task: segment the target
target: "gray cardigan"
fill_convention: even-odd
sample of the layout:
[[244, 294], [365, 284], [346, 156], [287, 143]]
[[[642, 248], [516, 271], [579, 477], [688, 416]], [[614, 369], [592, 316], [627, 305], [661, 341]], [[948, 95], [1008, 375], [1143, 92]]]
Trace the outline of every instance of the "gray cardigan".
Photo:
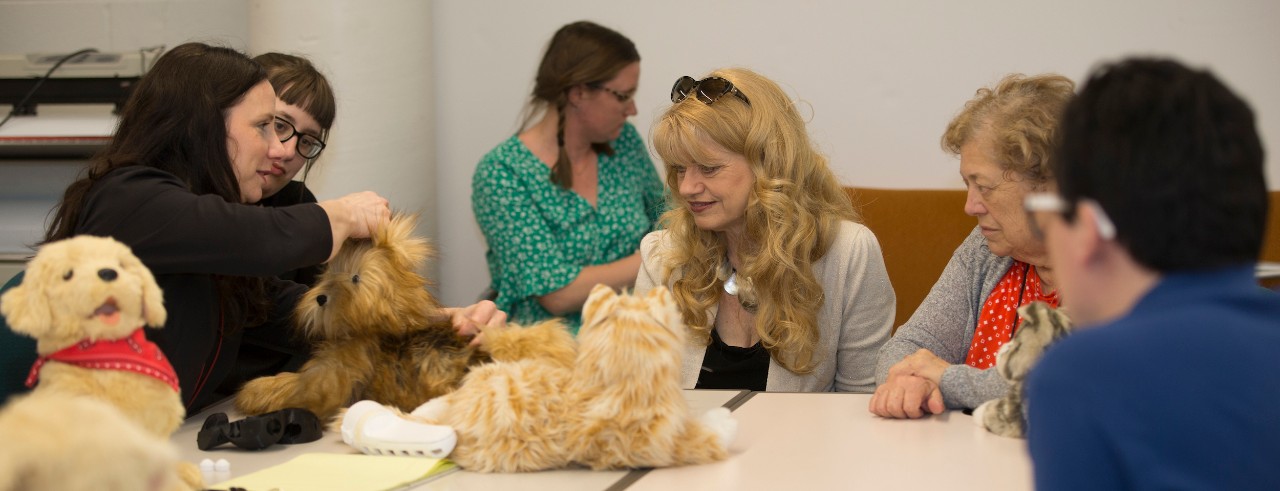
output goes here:
[[[816, 354], [819, 363], [814, 371], [806, 375], [794, 374], [771, 358], [766, 385], [768, 391], [816, 392], [841, 391], [869, 393], [875, 389], [875, 365], [876, 353], [889, 337], [895, 313], [896, 297], [890, 284], [880, 248], [872, 232], [863, 225], [851, 222], [843, 222], [839, 233], [827, 254], [813, 264], [816, 280], [822, 285], [826, 300], [818, 311], [819, 339]], [[646, 236], [641, 245], [642, 264], [636, 280], [635, 293], [642, 294], [657, 285], [661, 274], [664, 253], [673, 247], [666, 238], [666, 231], [655, 231]], [[707, 344], [690, 341], [684, 350], [682, 372], [682, 388], [692, 389], [696, 385]], [[708, 312], [708, 319], [714, 319], [718, 309], [714, 305]], [[661, 283], [669, 286], [674, 283], [674, 278], [665, 278]]]
[[951, 364], [943, 374], [940, 386], [947, 408], [973, 408], [988, 400], [1005, 396], [1009, 386], [994, 369], [982, 370], [966, 365], [965, 360], [977, 323], [980, 311], [994, 287], [1013, 264], [1012, 258], [996, 256], [989, 249], [986, 240], [976, 227], [956, 251], [930, 292], [910, 318], [880, 350], [876, 370], [877, 384], [884, 383], [892, 366], [923, 347]]

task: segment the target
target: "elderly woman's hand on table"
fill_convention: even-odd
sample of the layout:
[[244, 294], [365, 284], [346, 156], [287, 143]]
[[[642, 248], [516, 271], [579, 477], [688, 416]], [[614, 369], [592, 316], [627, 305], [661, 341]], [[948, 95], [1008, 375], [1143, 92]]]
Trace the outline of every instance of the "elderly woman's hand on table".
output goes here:
[[940, 378], [950, 364], [927, 350], [922, 349], [905, 358], [890, 368], [887, 380], [877, 388], [869, 404], [869, 411], [879, 416], [889, 418], [919, 418], [927, 414], [938, 414], [946, 410], [940, 388]]

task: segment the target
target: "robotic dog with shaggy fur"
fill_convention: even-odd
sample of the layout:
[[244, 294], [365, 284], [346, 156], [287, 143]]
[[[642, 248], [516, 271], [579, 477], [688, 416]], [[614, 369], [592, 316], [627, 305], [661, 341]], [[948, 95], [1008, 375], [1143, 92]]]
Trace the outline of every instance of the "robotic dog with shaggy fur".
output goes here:
[[1024, 320], [1012, 339], [998, 350], [995, 370], [1011, 384], [1007, 396], [982, 403], [974, 412], [974, 422], [998, 435], [1015, 438], [1024, 438], [1026, 425], [1024, 412], [1023, 385], [1026, 377], [1048, 347], [1068, 335], [1072, 327], [1070, 319], [1058, 309], [1054, 309], [1042, 302], [1035, 302], [1018, 308], [1018, 313]]
[[[44, 245], [27, 266], [24, 282], [0, 297], [0, 308], [13, 331], [36, 338], [39, 357], [27, 385], [40, 381], [30, 399], [56, 394], [93, 398], [109, 403], [155, 438], [165, 440], [181, 425], [185, 412], [180, 397], [176, 375], [158, 348], [143, 337], [142, 326], [162, 327], [167, 316], [161, 291], [150, 272], [127, 246], [110, 238], [80, 236]], [[179, 471], [186, 484], [198, 490], [202, 484], [198, 468], [193, 463], [180, 463]], [[6, 445], [24, 446], [9, 440]], [[74, 439], [68, 451], [75, 452]]]
[[323, 419], [331, 419], [339, 409], [365, 398], [407, 410], [454, 389], [472, 364], [486, 361], [486, 356], [456, 334], [448, 317], [443, 314], [438, 301], [427, 291], [428, 281], [416, 272], [432, 253], [425, 239], [412, 236], [416, 219], [408, 215], [397, 215], [369, 239], [347, 241], [315, 285], [300, 301], [295, 312], [298, 323], [315, 344], [313, 357], [296, 373], [283, 373], [250, 381], [238, 393], [234, 404], [242, 413], [254, 415], [291, 407], [304, 407]]
[[668, 290], [658, 286], [643, 298], [618, 294], [605, 285], [595, 286], [583, 308], [583, 325], [576, 342], [563, 326], [553, 321], [514, 331], [536, 332], [544, 342], [522, 352], [523, 359], [505, 362], [516, 354], [496, 338], [486, 342], [494, 354], [495, 363], [474, 368], [457, 391], [428, 402], [408, 416], [411, 420], [451, 426], [457, 432], [457, 443], [450, 458], [467, 470], [485, 472], [537, 471], [578, 464], [597, 469], [611, 469], [702, 464], [724, 459], [737, 426], [726, 408], [715, 409], [698, 418], [692, 416], [680, 388], [679, 377], [685, 326]]

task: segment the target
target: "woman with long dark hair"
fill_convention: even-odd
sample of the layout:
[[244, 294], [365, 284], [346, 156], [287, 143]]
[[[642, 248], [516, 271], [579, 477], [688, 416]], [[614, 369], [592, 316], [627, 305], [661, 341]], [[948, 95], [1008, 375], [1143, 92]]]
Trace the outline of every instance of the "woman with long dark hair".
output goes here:
[[390, 214], [387, 200], [370, 191], [318, 203], [276, 208], [244, 205], [259, 201], [273, 164], [286, 154], [276, 130], [275, 93], [261, 66], [235, 50], [190, 42], [165, 53], [136, 86], [121, 115], [110, 145], [93, 159], [83, 177], [69, 186], [55, 211], [45, 242], [86, 234], [112, 237], [126, 244], [151, 269], [163, 291], [169, 318], [164, 328], [147, 335], [160, 346], [175, 367], [188, 411], [195, 411], [217, 400], [217, 387], [231, 373], [246, 326], [284, 326], [305, 286], [268, 277], [330, 259], [348, 237], [365, 237]]

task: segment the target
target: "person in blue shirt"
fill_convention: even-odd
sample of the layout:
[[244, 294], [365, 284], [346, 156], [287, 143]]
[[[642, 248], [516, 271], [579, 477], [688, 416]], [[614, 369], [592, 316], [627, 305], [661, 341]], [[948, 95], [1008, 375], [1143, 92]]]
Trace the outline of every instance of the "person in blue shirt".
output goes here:
[[1067, 311], [1078, 325], [1076, 333], [1050, 348], [1028, 379], [1028, 440], [1038, 490], [1180, 489], [1276, 489], [1280, 484], [1280, 296], [1258, 286], [1252, 272], [1262, 244], [1267, 206], [1262, 149], [1251, 108], [1212, 74], [1165, 59], [1130, 59], [1098, 68], [1063, 113], [1054, 161], [1057, 192], [1028, 197], [1026, 207], [1043, 233]]

